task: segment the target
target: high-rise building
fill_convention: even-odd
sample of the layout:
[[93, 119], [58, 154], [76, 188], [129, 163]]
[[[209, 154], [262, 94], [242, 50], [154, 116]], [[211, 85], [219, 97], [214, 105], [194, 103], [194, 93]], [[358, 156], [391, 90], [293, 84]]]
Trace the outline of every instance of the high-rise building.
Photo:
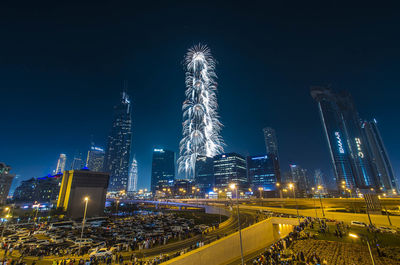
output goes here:
[[83, 160], [82, 159], [82, 155], [80, 154], [74, 157], [72, 162], [71, 165], [71, 170], [79, 170], [83, 168], [84, 166]]
[[86, 167], [90, 170], [96, 172], [102, 172], [104, 169], [104, 161], [105, 153], [103, 149], [99, 147], [93, 146], [92, 145], [90, 149], [88, 152], [86, 162]]
[[367, 143], [374, 168], [376, 178], [376, 182], [380, 189], [385, 192], [392, 193], [395, 191], [395, 193], [398, 193], [398, 189], [397, 182], [391, 163], [389, 156], [384, 144], [379, 130], [377, 126], [377, 122], [374, 118], [374, 120], [369, 122], [367, 121], [363, 123], [362, 128], [365, 134], [367, 141]]
[[266, 148], [267, 155], [273, 162], [275, 174], [278, 181], [280, 181], [281, 177], [281, 176], [278, 151], [278, 145], [276, 133], [274, 129], [270, 127], [267, 127], [263, 129], [264, 137]]
[[215, 61], [209, 49], [206, 45], [197, 45], [189, 49], [185, 57], [186, 79], [186, 85], [187, 89], [185, 93], [186, 97], [182, 107], [183, 113], [183, 130], [182, 128], [183, 137], [180, 143], [180, 156], [178, 160], [179, 172], [185, 174], [185, 178], [190, 179], [195, 178], [195, 167], [198, 156], [212, 157], [223, 152], [223, 141], [220, 135], [221, 125], [218, 114], [217, 94], [216, 96], [217, 87], [215, 69]]
[[291, 164], [290, 167], [290, 172], [292, 181], [296, 184], [296, 193], [297, 193], [299, 197], [306, 197], [307, 192], [312, 189], [311, 188], [310, 181], [308, 177], [307, 170], [302, 168], [298, 165]]
[[214, 185], [214, 159], [210, 157], [202, 156], [198, 156], [197, 159], [196, 166], [195, 183], [196, 187], [200, 189], [203, 193], [211, 191]]
[[152, 164], [151, 181], [151, 190], [153, 193], [157, 190], [161, 190], [168, 187], [172, 186], [175, 178], [175, 152], [159, 148], [153, 150]]
[[228, 188], [230, 183], [235, 183], [241, 189], [247, 188], [248, 185], [247, 176], [246, 159], [242, 156], [236, 153], [225, 153], [227, 154], [222, 154], [214, 156], [214, 166], [215, 186], [219, 188]]
[[248, 179], [252, 186], [254, 190], [262, 187], [264, 191], [274, 191], [276, 188], [276, 183], [280, 181], [278, 181], [275, 173], [274, 162], [274, 158], [267, 155], [262, 155], [258, 156], [247, 156], [247, 171]]
[[127, 93], [123, 91], [121, 101], [114, 108], [114, 118], [112, 128], [108, 138], [108, 142], [104, 162], [104, 171], [110, 173], [110, 178], [109, 191], [116, 191], [127, 190], [128, 183], [129, 167], [131, 147], [132, 130], [131, 111], [131, 105], [129, 97]]
[[7, 197], [12, 183], [12, 181], [15, 176], [15, 175], [10, 174], [11, 167], [7, 165], [4, 163], [0, 162], [0, 205], [4, 205], [6, 202]]
[[66, 154], [60, 154], [57, 164], [56, 171], [55, 169], [55, 174], [62, 173], [64, 172], [66, 163], [66, 158], [67, 160]]
[[76, 219], [77, 218], [82, 218], [84, 214], [85, 202], [85, 198], [88, 197], [87, 217], [100, 216], [104, 215], [104, 211], [106, 199], [107, 190], [109, 182], [109, 177], [108, 173], [96, 172], [85, 170], [70, 170], [64, 172], [62, 179], [60, 190], [57, 203], [57, 207], [61, 207], [66, 211], [66, 215], [70, 218]]
[[275, 154], [277, 157], [278, 155], [278, 145], [277, 140], [276, 133], [274, 129], [270, 127], [267, 127], [263, 129], [263, 130], [265, 142], [267, 154]]
[[341, 189], [342, 181], [345, 181], [347, 188], [354, 189], [365, 189], [376, 188], [371, 164], [363, 135], [361, 129], [361, 122], [352, 100], [350, 94], [346, 92], [340, 93], [334, 93], [330, 88], [322, 87], [311, 87], [311, 96], [316, 100], [325, 134], [328, 144], [339, 190], [345, 192]]
[[134, 157], [132, 160], [132, 161], [129, 172], [128, 190], [128, 192], [132, 192], [137, 191], [138, 173], [138, 167], [136, 158]]
[[325, 183], [324, 185], [323, 175], [322, 171], [320, 169], [316, 169], [314, 173], [314, 182], [313, 184], [315, 187], [322, 186], [326, 188]]

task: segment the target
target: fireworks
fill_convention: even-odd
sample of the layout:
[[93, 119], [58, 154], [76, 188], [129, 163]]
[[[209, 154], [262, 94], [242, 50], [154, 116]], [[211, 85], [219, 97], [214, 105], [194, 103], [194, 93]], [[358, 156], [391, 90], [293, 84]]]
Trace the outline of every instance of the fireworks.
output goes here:
[[186, 178], [193, 178], [195, 171], [195, 164], [198, 156], [203, 156], [212, 157], [223, 152], [223, 141], [220, 135], [219, 135], [222, 125], [219, 121], [217, 98], [216, 96], [217, 84], [215, 80], [217, 77], [214, 71], [216, 63], [210, 52], [209, 48], [205, 45], [196, 45], [190, 48], [185, 57], [186, 77], [185, 83], [187, 88], [185, 93], [186, 97], [182, 107], [183, 113], [183, 138], [180, 143], [180, 156], [178, 160], [180, 174], [184, 171]]

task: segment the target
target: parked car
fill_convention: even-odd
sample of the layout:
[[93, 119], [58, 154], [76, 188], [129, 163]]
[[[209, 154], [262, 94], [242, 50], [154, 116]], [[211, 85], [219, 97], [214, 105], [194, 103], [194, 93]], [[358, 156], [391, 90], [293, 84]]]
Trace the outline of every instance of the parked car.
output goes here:
[[79, 245], [79, 244], [84, 245], [89, 245], [93, 243], [93, 240], [89, 238], [81, 238], [83, 239], [78, 239], [74, 241], [74, 244]]
[[393, 234], [397, 233], [397, 231], [388, 227], [381, 226], [377, 228], [377, 229], [381, 232], [393, 233]]
[[351, 221], [351, 225], [353, 226], [362, 227], [366, 227], [367, 225], [365, 223], [357, 221]]
[[94, 257], [98, 258], [99, 257], [105, 257], [112, 256], [112, 252], [108, 251], [107, 248], [102, 248], [98, 250], [91, 253], [90, 253], [89, 257], [91, 258]]

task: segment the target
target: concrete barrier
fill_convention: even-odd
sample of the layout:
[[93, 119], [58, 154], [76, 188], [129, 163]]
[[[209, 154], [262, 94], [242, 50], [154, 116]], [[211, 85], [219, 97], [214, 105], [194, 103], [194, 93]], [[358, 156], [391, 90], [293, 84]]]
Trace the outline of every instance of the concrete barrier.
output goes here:
[[[214, 265], [228, 263], [237, 259], [240, 258], [240, 250], [239, 233], [237, 232], [233, 234], [198, 249], [194, 250], [176, 258], [170, 260], [161, 264], [186, 265]], [[293, 220], [289, 218], [271, 218], [255, 224], [242, 230], [242, 238], [244, 255], [249, 254], [271, 244], [277, 240], [287, 235], [292, 229]]]

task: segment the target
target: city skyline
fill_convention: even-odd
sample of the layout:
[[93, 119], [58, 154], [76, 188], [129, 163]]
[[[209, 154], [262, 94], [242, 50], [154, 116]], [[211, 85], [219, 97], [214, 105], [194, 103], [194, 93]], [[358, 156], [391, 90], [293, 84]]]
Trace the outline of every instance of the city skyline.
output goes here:
[[[125, 47], [122, 52], [125, 56], [114, 53], [92, 62], [87, 58], [82, 61], [82, 68], [71, 70], [78, 63], [67, 59], [64, 66], [54, 62], [50, 55], [57, 55], [65, 60], [70, 51], [63, 45], [59, 54], [54, 48], [49, 51], [41, 51], [43, 62], [38, 60], [32, 55], [40, 42], [36, 43], [21, 55], [16, 55], [17, 51], [12, 49], [3, 64], [5, 78], [0, 81], [8, 100], [0, 110], [5, 114], [4, 123], [7, 129], [2, 131], [0, 157], [13, 168], [13, 173], [21, 176], [23, 180], [47, 175], [55, 168], [59, 153], [67, 153], [67, 160], [72, 158], [77, 150], [87, 151], [90, 145], [90, 135], [94, 135], [97, 144], [106, 148], [106, 139], [112, 119], [112, 107], [118, 99], [123, 80], [129, 80], [128, 92], [131, 96], [133, 105], [134, 132], [132, 153], [136, 153], [139, 167], [139, 187], [150, 187], [151, 155], [153, 148], [159, 146], [177, 152], [181, 133], [181, 104], [184, 99], [184, 72], [181, 65], [182, 53], [194, 43], [203, 42], [210, 46], [218, 63], [220, 117], [225, 126], [221, 133], [227, 144], [225, 152], [236, 152], [245, 156], [265, 153], [262, 130], [266, 125], [275, 128], [279, 142], [279, 153], [282, 172], [289, 171], [289, 163], [298, 164], [312, 171], [320, 167], [324, 175], [331, 177], [332, 173], [329, 155], [315, 104], [309, 94], [309, 87], [313, 85], [324, 85], [330, 82], [335, 89], [345, 89], [351, 92], [360, 115], [367, 120], [376, 118], [395, 171], [399, 175], [400, 160], [398, 135], [400, 130], [395, 119], [398, 111], [392, 94], [399, 81], [393, 70], [375, 71], [383, 64], [382, 60], [389, 64], [398, 59], [398, 54], [385, 52], [369, 45], [357, 53], [358, 42], [367, 39], [359, 24], [342, 33], [329, 29], [333, 36], [352, 33], [359, 34], [362, 40], [350, 42], [348, 51], [333, 47], [339, 43], [325, 44], [321, 50], [312, 51], [312, 41], [305, 41], [294, 32], [294, 28], [284, 28], [276, 18], [271, 34], [283, 42], [285, 38], [278, 33], [278, 28], [290, 34], [299, 44], [301, 59], [312, 55], [312, 62], [300, 63], [291, 57], [294, 47], [277, 47], [279, 42], [275, 41], [267, 47], [276, 51], [275, 56], [262, 47], [267, 41], [254, 42], [255, 51], [250, 50], [251, 45], [243, 41], [225, 46], [235, 33], [232, 29], [226, 36], [217, 36], [219, 24], [209, 37], [204, 30], [195, 35], [183, 30], [183, 36], [178, 38], [168, 47], [172, 51], [167, 55], [153, 44], [149, 48], [141, 47], [146, 55], [160, 60], [161, 64], [153, 70], [150, 64], [144, 64], [148, 59]], [[54, 90], [54, 85], [63, 91], [64, 100], [71, 102], [77, 110], [63, 109]], [[321, 64], [335, 59], [324, 53], [331, 48], [341, 61], [325, 67], [326, 72], [319, 69]], [[303, 30], [306, 36], [312, 36], [312, 30], [319, 32], [319, 26], [312, 26], [310, 30]], [[388, 24], [378, 16], [374, 19], [382, 22], [377, 28], [383, 28]], [[98, 36], [90, 25], [84, 25], [92, 36]], [[293, 67], [282, 66], [280, 60], [293, 63]], [[80, 130], [64, 130], [65, 125], [70, 125]], [[61, 112], [54, 116], [48, 112], [54, 108]], [[196, 21], [188, 21], [187, 27], [196, 27]], [[89, 53], [85, 44], [78, 53]], [[379, 37], [369, 36], [374, 44], [379, 41]], [[247, 33], [251, 40], [255, 40], [255, 32]], [[344, 18], [354, 22], [359, 17], [351, 18], [345, 14]], [[167, 29], [169, 33], [180, 29], [176, 26]], [[116, 65], [118, 70], [112, 70], [107, 64]], [[300, 25], [307, 25], [307, 21], [299, 19]], [[334, 24], [333, 13], [327, 19]], [[43, 38], [46, 28], [38, 34]], [[295, 72], [305, 67], [310, 73], [305, 71]], [[15, 80], [17, 76], [22, 76], [25, 80]], [[26, 94], [26, 98], [21, 98], [20, 91]], [[11, 63], [13, 56], [17, 59], [15, 64]], [[317, 38], [317, 42], [321, 44], [323, 38]], [[354, 62], [361, 58], [365, 59], [360, 63]], [[134, 65], [136, 59], [141, 67]], [[247, 22], [246, 28], [254, 24]], [[170, 39], [165, 35], [160, 35], [164, 39]], [[395, 41], [387, 45], [398, 45]], [[315, 59], [322, 54], [326, 55], [319, 59]], [[54, 124], [55, 116], [59, 122]], [[157, 88], [163, 82], [163, 88]], [[122, 34], [116, 36], [124, 39]], [[164, 72], [168, 68], [174, 69]]]

